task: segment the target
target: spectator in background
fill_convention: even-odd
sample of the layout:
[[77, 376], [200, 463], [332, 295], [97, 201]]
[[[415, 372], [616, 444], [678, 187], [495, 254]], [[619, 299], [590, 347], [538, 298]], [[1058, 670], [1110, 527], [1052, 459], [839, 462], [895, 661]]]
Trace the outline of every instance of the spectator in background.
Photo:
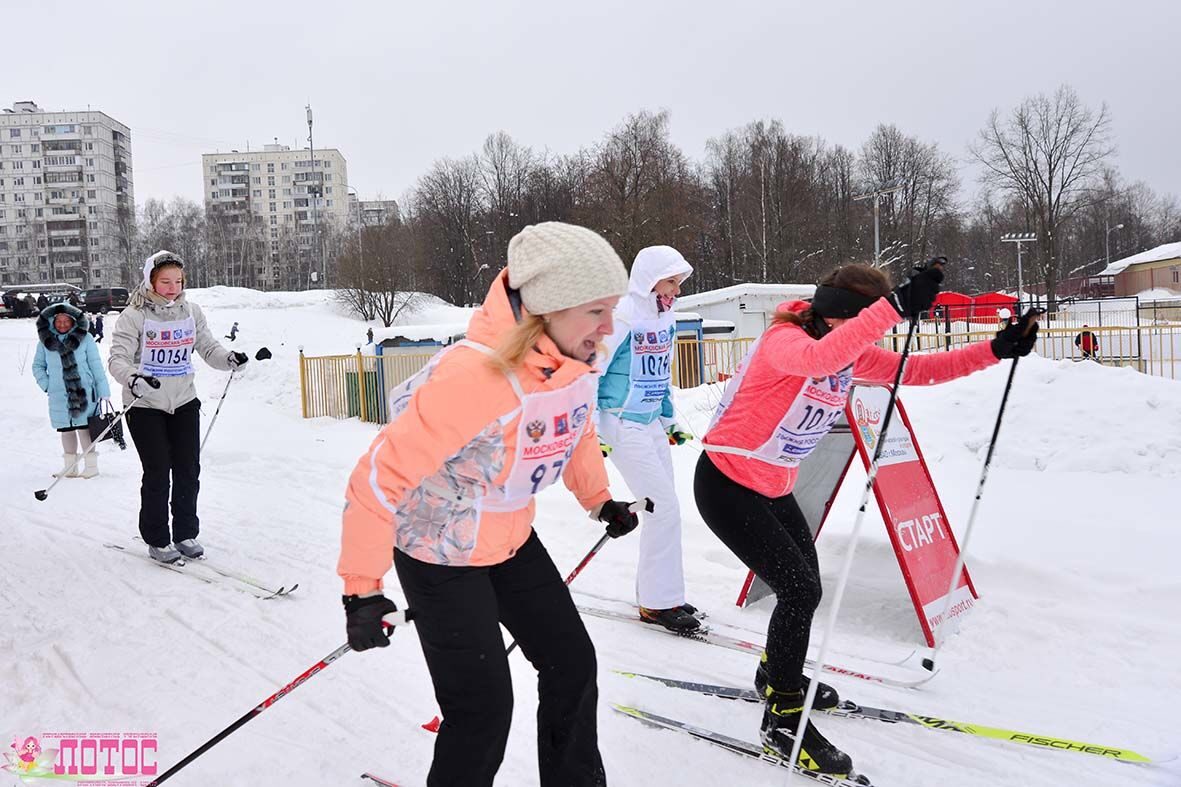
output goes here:
[[238, 326], [238, 322], [235, 321], [232, 326], [229, 333], [224, 337], [231, 341], [235, 341], [239, 329]]
[[43, 310], [49, 306], [49, 300], [43, 293], [37, 298], [36, 305], [38, 312], [45, 311]]
[[[63, 468], [55, 476], [92, 478], [98, 474], [97, 455], [92, 449], [87, 419], [96, 412], [98, 402], [110, 396], [109, 386], [96, 344], [88, 334], [89, 325], [87, 315], [65, 302], [50, 305], [37, 317], [36, 326], [39, 340], [32, 368], [35, 381], [48, 396], [51, 424], [59, 432], [63, 449]], [[79, 449], [84, 456], [84, 467], [80, 474], [77, 469], [80, 460]]]
[[374, 342], [374, 334], [371, 326], [367, 331], [367, 341], [371, 346]]
[[94, 315], [91, 324], [90, 332], [96, 343], [101, 343], [104, 333], [104, 322], [102, 314], [100, 313]]
[[1097, 359], [1099, 354], [1099, 344], [1097, 336], [1092, 332], [1087, 329], [1089, 325], [1083, 324], [1083, 331], [1076, 335], [1074, 342], [1075, 346], [1079, 348], [1083, 359]]

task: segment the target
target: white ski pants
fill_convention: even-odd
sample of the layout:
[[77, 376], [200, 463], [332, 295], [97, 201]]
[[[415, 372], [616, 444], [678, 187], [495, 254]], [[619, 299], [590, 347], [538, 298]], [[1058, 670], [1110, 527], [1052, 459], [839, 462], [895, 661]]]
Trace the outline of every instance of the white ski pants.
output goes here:
[[674, 483], [673, 465], [667, 436], [658, 420], [646, 425], [622, 419], [607, 413], [600, 413], [599, 433], [602, 440], [613, 449], [609, 457], [622, 475], [636, 500], [648, 497], [654, 502], [654, 513], [642, 513], [636, 588], [637, 604], [650, 609], [669, 609], [686, 603], [682, 560], [681, 519]]

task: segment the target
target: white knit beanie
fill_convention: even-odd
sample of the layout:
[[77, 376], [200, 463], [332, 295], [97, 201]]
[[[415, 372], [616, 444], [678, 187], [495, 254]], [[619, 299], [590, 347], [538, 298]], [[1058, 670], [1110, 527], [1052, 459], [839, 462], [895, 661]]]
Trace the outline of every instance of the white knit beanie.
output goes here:
[[546, 222], [526, 227], [510, 240], [507, 253], [509, 285], [520, 292], [523, 305], [533, 315], [547, 314], [608, 297], [625, 295], [628, 287], [628, 274], [619, 256], [605, 239], [590, 229], [561, 222]]

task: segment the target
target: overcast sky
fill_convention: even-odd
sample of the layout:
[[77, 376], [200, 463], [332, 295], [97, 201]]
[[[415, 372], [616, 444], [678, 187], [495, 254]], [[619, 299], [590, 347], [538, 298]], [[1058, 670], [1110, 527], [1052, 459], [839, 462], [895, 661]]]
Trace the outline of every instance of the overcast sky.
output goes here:
[[[434, 159], [474, 152], [489, 133], [502, 129], [523, 143], [565, 154], [591, 143], [633, 111], [669, 109], [674, 139], [692, 159], [702, 159], [707, 139], [756, 119], [780, 118], [790, 131], [857, 148], [879, 122], [892, 123], [966, 161], [966, 150], [993, 108], [1009, 109], [1025, 97], [1070, 82], [1089, 106], [1109, 105], [1121, 172], [1164, 192], [1181, 195], [1181, 0], [973, 2], [786, 2], [730, 0], [533, 2], [257, 2], [241, 0], [64, 3], [39, 1], [10, 5], [3, 13], [4, 66], [0, 67], [0, 104], [29, 99], [50, 110], [98, 108], [131, 127], [136, 200], [180, 195], [201, 200], [200, 154], [258, 147], [277, 136], [285, 145], [306, 145], [305, 103], [314, 106], [316, 147], [337, 147], [348, 160], [350, 182], [365, 197], [401, 197]], [[976, 192], [974, 172], [964, 166], [965, 199]]]

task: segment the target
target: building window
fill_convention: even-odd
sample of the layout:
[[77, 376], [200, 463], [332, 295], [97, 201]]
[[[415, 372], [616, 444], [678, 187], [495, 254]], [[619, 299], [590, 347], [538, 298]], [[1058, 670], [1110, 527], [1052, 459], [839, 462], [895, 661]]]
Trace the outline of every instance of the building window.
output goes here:
[[25, 202], [25, 195], [22, 193], [15, 193], [13, 196], [13, 202]]
[[333, 202], [330, 198], [328, 201], [327, 199], [327, 207], [331, 207], [333, 206]]
[[267, 166], [267, 172], [270, 173], [274, 173], [275, 171], [274, 167], [274, 163], [268, 163]]
[[253, 163], [250, 168], [254, 171], [259, 171], [261, 166], [259, 163]]
[[271, 214], [270, 219], [270, 225], [272, 226], [276, 226], [277, 224], [277, 216]]
[[292, 205], [291, 201], [284, 201], [282, 204], [284, 209], [289, 209], [293, 206]]
[[268, 190], [268, 198], [272, 200], [276, 198], [276, 190], [272, 188]]
[[35, 160], [31, 163], [33, 164], [33, 169], [40, 169], [41, 167], [41, 161], [39, 160]]
[[21, 138], [21, 128], [10, 128], [10, 138]]
[[217, 182], [216, 178], [211, 178], [210, 181], [210, 185], [212, 186], [216, 186]]
[[281, 169], [283, 170], [287, 170], [288, 167], [286, 162], [283, 162], [281, 165]]
[[93, 135], [93, 126], [84, 126], [83, 131], [84, 135]]
[[269, 211], [272, 212], [276, 212], [277, 208], [277, 204], [274, 202], [270, 202], [269, 205]]
[[97, 199], [97, 190], [87, 190], [87, 199]]
[[96, 221], [90, 221], [89, 224], [89, 229], [97, 231], [98, 229], [98, 222]]
[[20, 177], [13, 180], [13, 186], [24, 186], [24, 177]]
[[90, 215], [97, 215], [97, 207], [95, 206], [88, 206], [87, 211], [89, 216]]
[[272, 175], [267, 178], [267, 185], [271, 187], [275, 186], [275, 179]]
[[1181, 282], [1181, 272], [1174, 270], [1172, 273], [1172, 279], [1175, 284]]
[[11, 163], [14, 170], [20, 170], [24, 168], [24, 161], [15, 161]]
[[86, 163], [86, 166], [91, 167], [95, 166], [94, 165], [94, 159], [92, 158], [87, 158], [85, 159]]
[[17, 155], [22, 153], [22, 145], [11, 145], [11, 151], [13, 155]]
[[85, 149], [88, 151], [93, 151], [94, 149], [94, 143], [88, 143], [85, 143]]

